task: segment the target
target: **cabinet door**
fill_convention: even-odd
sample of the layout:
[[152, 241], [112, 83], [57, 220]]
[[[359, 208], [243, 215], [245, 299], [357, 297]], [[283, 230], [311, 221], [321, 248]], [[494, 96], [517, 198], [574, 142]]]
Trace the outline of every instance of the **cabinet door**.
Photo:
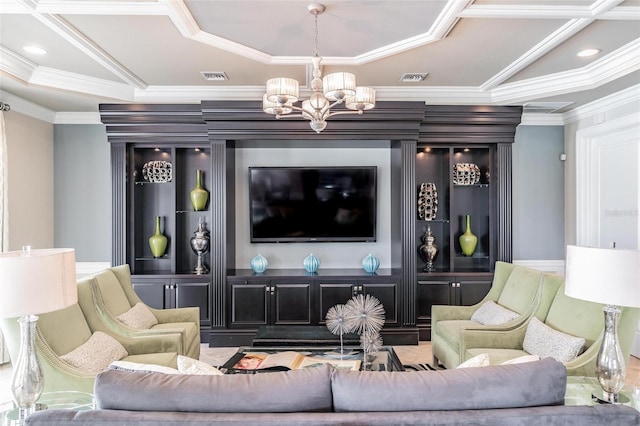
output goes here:
[[200, 312], [200, 319], [201, 325], [210, 325], [210, 281], [207, 279], [173, 279], [175, 295], [175, 307], [198, 307]]
[[240, 282], [229, 282], [229, 288], [231, 301], [229, 326], [233, 327], [257, 327], [268, 324], [270, 293], [270, 281], [242, 281]]
[[459, 304], [467, 306], [475, 304], [479, 302], [484, 298], [491, 288], [492, 282], [492, 278], [478, 279], [470, 279], [466, 278], [458, 281], [460, 285], [459, 288]]
[[435, 279], [437, 280], [421, 281], [418, 282], [417, 295], [417, 309], [418, 319], [430, 322], [432, 305], [450, 305], [454, 304], [455, 298], [455, 289], [449, 279]]
[[273, 311], [270, 319], [272, 324], [277, 325], [295, 324], [304, 325], [310, 325], [313, 319], [312, 288], [311, 282], [275, 282], [271, 294]]
[[170, 280], [163, 280], [159, 279], [155, 280], [141, 280], [132, 278], [132, 285], [136, 293], [144, 303], [151, 307], [158, 309], [163, 309], [170, 306], [171, 294], [171, 285]]
[[326, 324], [325, 318], [328, 311], [331, 307], [340, 304], [346, 304], [354, 295], [354, 282], [349, 282], [341, 281], [339, 282], [320, 282], [318, 286], [319, 300], [319, 324]]
[[378, 299], [384, 307], [385, 313], [385, 326], [390, 325], [398, 325], [397, 310], [397, 284], [394, 282], [364, 282], [362, 285], [363, 289], [362, 290], [363, 294], [368, 294]]

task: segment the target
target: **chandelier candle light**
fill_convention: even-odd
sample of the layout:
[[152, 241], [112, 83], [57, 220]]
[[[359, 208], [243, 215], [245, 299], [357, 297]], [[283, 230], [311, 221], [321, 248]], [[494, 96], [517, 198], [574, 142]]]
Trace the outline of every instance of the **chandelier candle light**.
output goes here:
[[[318, 18], [326, 9], [324, 4], [315, 3], [309, 5], [308, 10], [315, 18], [315, 50], [312, 58], [313, 72], [313, 78], [310, 85], [313, 92], [309, 99], [302, 102], [301, 107], [292, 105], [299, 100], [299, 82], [291, 78], [274, 78], [267, 81], [266, 86], [266, 92], [263, 96], [263, 111], [274, 115], [278, 118], [285, 117], [301, 117], [310, 120], [310, 126], [315, 132], [320, 133], [327, 127], [326, 119], [333, 116], [343, 114], [361, 114], [365, 111], [375, 107], [375, 89], [368, 87], [357, 87], [355, 75], [347, 72], [339, 72], [328, 74], [322, 77], [321, 64], [322, 59], [319, 55], [318, 44]], [[344, 103], [346, 110], [330, 111], [334, 106]], [[300, 114], [289, 115], [294, 111], [299, 111]]]

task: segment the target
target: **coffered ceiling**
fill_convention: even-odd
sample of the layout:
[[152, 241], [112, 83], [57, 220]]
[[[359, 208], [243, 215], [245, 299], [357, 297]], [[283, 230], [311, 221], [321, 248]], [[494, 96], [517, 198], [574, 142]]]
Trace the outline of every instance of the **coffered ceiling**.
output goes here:
[[[300, 81], [302, 96], [309, 95], [310, 59], [314, 52], [314, 18], [307, 10], [309, 0], [0, 0], [0, 100], [17, 105], [28, 105], [50, 114], [53, 122], [69, 122], [86, 114], [95, 118], [99, 103], [197, 103], [203, 100], [261, 100], [265, 81], [273, 77], [291, 77]], [[525, 105], [525, 110], [560, 114], [622, 90], [640, 91], [640, 0], [325, 0], [326, 12], [318, 17], [318, 44], [324, 72], [353, 71], [359, 84], [376, 88], [378, 100], [408, 100], [436, 104], [480, 104]], [[586, 48], [600, 49], [595, 56], [577, 57], [577, 53]], [[26, 52], [24, 46], [37, 46], [47, 51], [46, 55]], [[202, 73], [210, 73], [225, 80], [206, 80]]]

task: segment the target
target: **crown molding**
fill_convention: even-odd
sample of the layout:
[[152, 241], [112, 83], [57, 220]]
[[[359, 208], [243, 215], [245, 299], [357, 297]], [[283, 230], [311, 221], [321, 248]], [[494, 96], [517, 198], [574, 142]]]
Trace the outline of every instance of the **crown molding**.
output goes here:
[[593, 20], [585, 19], [572, 19], [541, 41], [519, 58], [481, 85], [482, 88], [486, 90], [494, 88], [509, 78], [521, 71], [526, 67], [537, 60], [580, 31], [593, 22]]
[[40, 13], [38, 9], [39, 3], [34, 1], [24, 1], [24, 5], [30, 5], [31, 9], [31, 15], [57, 34], [79, 49], [106, 69], [125, 82], [135, 87], [140, 88], [146, 87], [146, 83], [100, 48], [82, 33], [61, 17], [55, 14], [45, 13]]
[[541, 95], [548, 96], [560, 95], [575, 89], [584, 90], [597, 87], [625, 75], [640, 69], [640, 39], [637, 39], [608, 55], [582, 68], [562, 72], [505, 84], [492, 90], [493, 100], [500, 103], [511, 102], [520, 102], [535, 98], [540, 98]]
[[4, 91], [0, 89], [0, 97], [3, 102], [10, 104], [11, 110], [5, 113], [17, 112], [42, 121], [53, 123], [55, 119], [56, 113], [51, 110]]
[[570, 111], [563, 114], [563, 119], [566, 125], [567, 124], [594, 116], [594, 115], [606, 113], [611, 110], [618, 107], [633, 103], [637, 103], [640, 108], [640, 84], [638, 84], [618, 92]]
[[564, 120], [562, 114], [554, 113], [537, 113], [523, 112], [521, 121], [519, 125], [538, 126], [564, 126]]
[[35, 84], [92, 95], [125, 101], [133, 101], [133, 88], [125, 84], [87, 76], [82, 74], [73, 73], [45, 67], [37, 67], [28, 83]]
[[76, 125], [85, 124], [98, 124], [102, 125], [99, 113], [97, 112], [57, 112], [55, 116], [53, 123], [56, 124], [72, 124]]
[[25, 82], [30, 80], [37, 66], [35, 63], [0, 45], [0, 70], [9, 74]]

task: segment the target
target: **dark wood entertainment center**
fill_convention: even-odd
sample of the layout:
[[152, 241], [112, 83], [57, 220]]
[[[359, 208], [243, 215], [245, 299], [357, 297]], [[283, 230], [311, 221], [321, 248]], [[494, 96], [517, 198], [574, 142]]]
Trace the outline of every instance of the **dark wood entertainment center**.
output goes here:
[[[262, 112], [260, 101], [204, 101], [200, 104], [100, 104], [100, 113], [111, 146], [113, 223], [112, 264], [130, 264], [134, 287], [144, 301], [155, 307], [200, 306], [202, 340], [214, 346], [249, 345], [259, 327], [267, 325], [322, 325], [327, 309], [357, 294], [371, 294], [382, 301], [387, 315], [383, 335], [385, 344], [411, 344], [430, 339], [430, 311], [432, 304], [471, 304], [481, 299], [490, 288], [495, 260], [511, 261], [511, 148], [522, 113], [521, 107], [489, 106], [432, 106], [419, 102], [379, 102], [376, 108], [361, 116], [339, 116], [331, 119], [328, 128], [318, 135], [309, 129], [307, 120], [276, 120]], [[236, 269], [235, 248], [235, 149], [256, 146], [305, 148], [317, 141], [334, 148], [389, 148], [391, 167], [391, 216], [391, 267], [370, 275], [361, 269], [322, 269], [311, 275], [302, 270], [269, 269], [263, 274], [255, 274], [249, 269]], [[210, 249], [205, 255], [210, 272], [199, 275], [191, 273], [198, 259], [188, 243], [202, 217], [210, 234]], [[428, 222], [418, 217], [418, 188], [422, 182], [435, 183], [438, 190], [438, 215]], [[458, 163], [477, 163], [482, 173], [481, 181], [472, 185], [456, 185], [451, 180], [452, 166]], [[432, 272], [424, 272], [425, 264], [417, 253], [428, 225], [440, 248]], [[142, 167], [150, 161], [166, 161], [172, 164], [172, 179], [166, 183], [150, 183], [143, 178]], [[210, 201], [204, 211], [193, 211], [188, 196], [195, 183], [196, 170], [203, 170], [206, 189], [210, 192]], [[154, 259], [147, 244], [156, 216], [161, 216], [163, 233], [170, 239], [165, 256]], [[478, 245], [472, 257], [463, 256], [458, 241], [466, 214], [471, 214], [473, 231], [478, 237]]]

